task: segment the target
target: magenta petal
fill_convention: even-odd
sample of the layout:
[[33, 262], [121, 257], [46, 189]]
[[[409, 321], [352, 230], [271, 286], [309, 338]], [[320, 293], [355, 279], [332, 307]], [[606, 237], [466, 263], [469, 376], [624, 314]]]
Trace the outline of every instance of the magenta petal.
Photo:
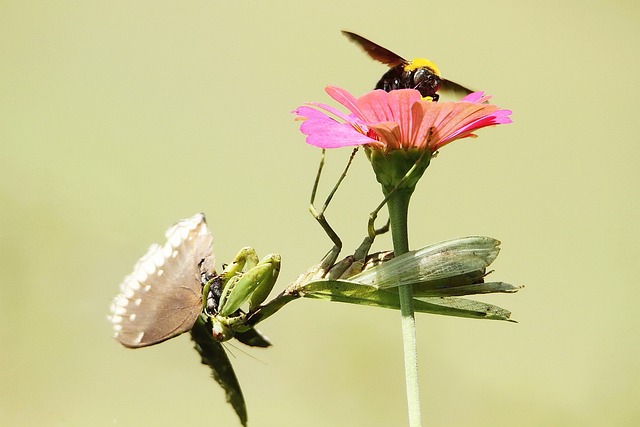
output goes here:
[[304, 120], [309, 119], [331, 118], [327, 114], [314, 108], [307, 106], [300, 106], [295, 110], [291, 112], [295, 114], [300, 118]]
[[465, 136], [469, 136], [472, 132], [481, 128], [498, 124], [507, 124], [513, 122], [508, 116], [512, 112], [509, 110], [497, 110], [486, 116], [480, 118], [458, 129], [446, 138], [448, 140], [452, 140], [457, 138], [461, 138]]
[[512, 119], [509, 117], [512, 113], [512, 111], [510, 110], [498, 110], [493, 113], [493, 115], [495, 118], [495, 123], [498, 124], [507, 124], [512, 123]]
[[468, 102], [476, 103], [480, 103], [485, 101], [491, 98], [491, 96], [484, 96], [485, 92], [483, 91], [477, 91], [479, 92], [474, 92], [468, 95], [461, 99], [461, 101]]
[[388, 107], [387, 100], [389, 93], [382, 90], [375, 90], [362, 95], [357, 101], [358, 110], [360, 118], [367, 123], [376, 123], [393, 120]]
[[454, 140], [474, 136], [473, 132], [481, 128], [498, 124], [512, 123], [510, 110], [498, 110], [497, 106], [486, 103], [491, 97], [483, 92], [475, 92], [464, 97], [461, 101], [437, 103], [423, 100], [419, 92], [414, 90], [396, 90], [389, 93], [381, 90], [375, 90], [356, 98], [344, 89], [329, 86], [325, 89], [328, 95], [348, 109], [351, 114], [345, 114], [337, 109], [324, 104], [308, 104], [293, 111], [302, 121], [300, 129], [307, 136], [306, 143], [323, 148], [335, 148], [362, 145], [389, 150], [416, 148], [434, 151]]
[[337, 109], [328, 105], [320, 103], [312, 103], [308, 105], [313, 105], [330, 113], [343, 120], [347, 122], [349, 122], [353, 121], [353, 118]]
[[300, 127], [301, 132], [307, 136], [306, 142], [311, 145], [322, 148], [338, 148], [346, 146], [353, 146], [371, 143], [376, 141], [357, 131], [350, 122], [341, 123], [322, 112], [310, 107], [302, 106], [294, 111], [298, 116], [304, 119]]
[[350, 124], [344, 123], [339, 123], [335, 121], [330, 124], [327, 122], [321, 123], [315, 120], [308, 120], [301, 124], [300, 130], [303, 134], [307, 135], [306, 142], [311, 145], [322, 148], [339, 148], [343, 147], [363, 145], [378, 142], [356, 131]]
[[330, 86], [326, 86], [325, 90], [328, 95], [348, 109], [348, 110], [357, 115], [360, 116], [356, 98], [346, 90], [341, 88]]

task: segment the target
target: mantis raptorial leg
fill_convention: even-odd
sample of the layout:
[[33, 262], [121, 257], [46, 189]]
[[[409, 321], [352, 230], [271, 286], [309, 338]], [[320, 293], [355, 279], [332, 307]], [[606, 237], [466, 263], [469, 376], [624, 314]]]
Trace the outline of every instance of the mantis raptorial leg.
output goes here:
[[327, 234], [334, 244], [332, 248], [323, 259], [323, 264], [326, 264], [327, 269], [334, 263], [342, 249], [342, 241], [330, 225], [326, 219], [325, 214], [327, 208], [345, 177], [349, 169], [358, 150], [358, 147], [354, 148], [342, 173], [327, 197], [320, 211], [315, 208], [315, 200], [320, 179], [325, 162], [326, 150], [323, 148], [321, 158], [311, 194], [309, 209], [311, 213]]
[[[219, 300], [214, 304], [207, 304], [215, 307], [215, 311], [207, 313], [212, 320], [213, 328], [213, 334], [216, 340], [223, 341], [230, 339], [234, 336], [238, 326], [242, 326], [246, 315], [240, 309], [245, 303], [249, 303], [249, 312], [256, 309], [266, 298], [271, 291], [278, 277], [281, 262], [279, 254], [269, 254], [260, 261], [254, 249], [250, 247], [245, 247], [240, 250], [231, 264], [227, 265], [219, 276], [221, 283], [221, 290]], [[207, 286], [205, 284], [206, 300], [215, 299], [209, 295]]]
[[[327, 234], [334, 244], [334, 246], [323, 259], [320, 267], [326, 271], [333, 267], [342, 249], [342, 242], [340, 238], [330, 225], [325, 217], [325, 213], [329, 205], [342, 182], [346, 176], [355, 156], [358, 151], [358, 146], [352, 150], [352, 151], [347, 163], [339, 178], [327, 197], [319, 212], [315, 207], [315, 200], [320, 179], [325, 162], [326, 154], [326, 150], [323, 149], [321, 158], [311, 194], [309, 210]], [[368, 230], [368, 235], [354, 253], [351, 260], [364, 260], [376, 236], [384, 233], [389, 230], [389, 223], [377, 229], [373, 225], [370, 220], [370, 227], [374, 227]], [[379, 210], [386, 203], [386, 199], [383, 204], [376, 209]], [[348, 266], [342, 269], [338, 267], [337, 270], [345, 270]], [[345, 258], [345, 263], [350, 262]]]
[[[317, 210], [314, 205], [320, 179], [325, 162], [326, 150], [322, 149], [322, 155], [312, 190], [309, 210], [328, 235], [335, 245], [323, 259], [322, 266], [328, 269], [333, 266], [342, 248], [342, 241], [327, 221], [325, 216], [325, 212], [334, 195], [344, 179], [349, 169], [358, 150], [357, 146], [352, 152], [342, 173], [326, 199], [320, 211]], [[420, 163], [424, 155], [427, 155], [425, 150], [421, 155], [413, 166], [409, 169], [405, 175], [370, 214], [367, 226], [367, 236], [353, 254], [353, 259], [358, 260], [364, 260], [375, 238], [389, 230], [389, 219], [383, 227], [375, 228], [375, 222], [381, 209], [385, 206], [390, 197], [410, 179]]]

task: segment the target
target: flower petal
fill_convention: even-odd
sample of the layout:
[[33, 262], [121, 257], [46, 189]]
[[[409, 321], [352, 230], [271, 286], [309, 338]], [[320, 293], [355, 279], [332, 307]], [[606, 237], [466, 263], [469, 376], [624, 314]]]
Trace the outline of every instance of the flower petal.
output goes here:
[[346, 90], [341, 88], [331, 86], [327, 86], [325, 89], [326, 93], [349, 110], [350, 111], [357, 116], [359, 116], [358, 111], [358, 105], [356, 98]]
[[[300, 127], [301, 132], [307, 136], [306, 142], [311, 145], [322, 148], [337, 148], [347, 146], [353, 146], [374, 143], [378, 142], [368, 137], [354, 128], [351, 121], [342, 123], [324, 113], [324, 112], [308, 106], [302, 106], [293, 111], [303, 122]], [[340, 112], [340, 115], [349, 119], [351, 118]], [[327, 106], [330, 111], [336, 109]]]
[[300, 128], [307, 138], [309, 144], [324, 148], [333, 148], [358, 145], [367, 145], [388, 150], [417, 148], [434, 151], [454, 140], [474, 136], [473, 132], [481, 128], [498, 124], [511, 123], [511, 110], [501, 110], [496, 106], [486, 102], [492, 97], [482, 92], [475, 92], [466, 96], [459, 102], [433, 102], [423, 99], [417, 90], [403, 89], [386, 92], [382, 90], [371, 91], [358, 98], [341, 88], [327, 86], [325, 90], [331, 97], [349, 110], [351, 114], [347, 115], [334, 108], [324, 104], [311, 104], [301, 107], [294, 111], [303, 122]]
[[492, 97], [488, 95], [484, 96], [485, 92], [481, 91], [477, 92], [474, 92], [465, 96], [465, 97], [460, 100], [463, 102], [482, 103], [489, 100]]
[[371, 129], [373, 129], [380, 138], [383, 143], [383, 147], [389, 150], [394, 150], [402, 148], [401, 144], [401, 133], [399, 125], [395, 122], [382, 122], [370, 125]]

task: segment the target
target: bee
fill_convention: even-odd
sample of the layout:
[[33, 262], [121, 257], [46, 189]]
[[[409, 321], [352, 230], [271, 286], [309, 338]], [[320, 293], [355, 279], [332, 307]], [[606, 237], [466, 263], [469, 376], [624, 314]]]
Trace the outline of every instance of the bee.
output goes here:
[[374, 88], [388, 91], [399, 89], [414, 89], [419, 91], [423, 97], [429, 97], [434, 101], [438, 101], [439, 97], [438, 90], [458, 98], [474, 92], [459, 84], [442, 78], [438, 67], [432, 62], [423, 58], [418, 58], [408, 61], [395, 53], [352, 32], [342, 31], [342, 34], [358, 45], [373, 59], [391, 67], [381, 78]]

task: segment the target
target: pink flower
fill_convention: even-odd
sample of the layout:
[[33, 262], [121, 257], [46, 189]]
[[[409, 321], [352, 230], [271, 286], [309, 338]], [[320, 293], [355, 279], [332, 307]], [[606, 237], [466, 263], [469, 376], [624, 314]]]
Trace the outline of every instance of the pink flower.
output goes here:
[[349, 110], [351, 114], [347, 115], [328, 105], [316, 103], [300, 107], [294, 111], [298, 119], [303, 121], [300, 127], [302, 133], [307, 134], [306, 143], [322, 148], [336, 148], [350, 146], [365, 145], [373, 149], [394, 150], [416, 148], [420, 150], [428, 149], [432, 152], [457, 139], [476, 136], [473, 132], [481, 128], [493, 125], [511, 123], [510, 110], [503, 110], [494, 105], [483, 103], [491, 98], [482, 92], [475, 92], [456, 102], [432, 102], [422, 98], [418, 90], [408, 89], [394, 90], [390, 92], [375, 90], [356, 98], [344, 89], [329, 86], [325, 90], [331, 97]]

